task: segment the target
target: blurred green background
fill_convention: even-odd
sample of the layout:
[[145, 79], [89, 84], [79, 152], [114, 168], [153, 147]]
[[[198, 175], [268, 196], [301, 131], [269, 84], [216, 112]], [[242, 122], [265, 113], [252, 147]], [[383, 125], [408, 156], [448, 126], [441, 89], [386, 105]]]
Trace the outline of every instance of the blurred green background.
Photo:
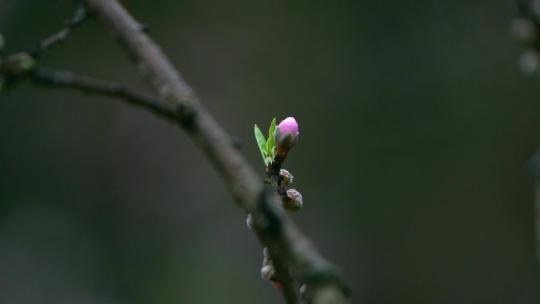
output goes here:
[[[152, 1], [123, 1], [136, 18], [149, 26], [151, 34], [229, 132], [244, 142], [243, 153], [263, 175], [264, 168], [252, 136], [252, 124], [266, 125], [272, 117], [296, 116], [300, 124], [302, 138], [285, 165], [295, 176], [295, 186], [304, 194], [304, 209], [293, 217], [327, 256], [340, 265], [353, 288], [355, 303], [540, 303], [540, 277], [534, 263], [532, 182], [524, 166], [540, 142], [540, 85], [537, 77], [525, 77], [516, 66], [522, 46], [509, 35], [509, 22], [518, 13], [512, 1]], [[217, 174], [181, 130], [149, 113], [112, 100], [70, 91], [37, 88], [26, 82], [0, 97], [0, 303], [279, 303], [282, 296], [258, 276], [263, 254], [258, 243], [246, 226], [243, 212], [236, 208]], [[65, 44], [44, 54], [42, 65], [73, 70], [146, 88], [129, 60], [100, 24], [91, 21], [81, 26]], [[0, 0], [0, 30], [5, 36], [8, 51], [27, 49], [58, 28], [73, 13], [68, 1]]]

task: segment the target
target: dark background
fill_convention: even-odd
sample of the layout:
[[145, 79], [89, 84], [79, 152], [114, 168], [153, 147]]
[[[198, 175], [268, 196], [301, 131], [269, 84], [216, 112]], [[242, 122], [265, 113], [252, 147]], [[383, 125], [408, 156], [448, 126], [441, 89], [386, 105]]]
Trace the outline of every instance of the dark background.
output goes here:
[[[354, 291], [354, 303], [540, 303], [540, 277], [534, 263], [532, 182], [524, 166], [540, 142], [540, 86], [537, 78], [521, 74], [516, 63], [523, 47], [509, 35], [509, 23], [517, 13], [513, 1], [123, 1], [135, 17], [150, 27], [151, 34], [227, 130], [244, 142], [244, 154], [262, 174], [264, 169], [252, 135], [253, 122], [266, 126], [272, 117], [296, 116], [300, 124], [301, 139], [285, 166], [295, 175], [295, 185], [304, 195], [304, 210], [292, 216], [325, 254], [341, 266]], [[69, 91], [38, 88], [26, 83], [0, 96], [0, 303], [277, 303], [281, 295], [259, 277], [262, 249], [245, 225], [243, 212], [235, 206], [215, 171], [179, 128], [151, 114], [112, 100]], [[100, 24], [91, 21], [81, 26], [65, 44], [46, 53], [41, 64], [122, 81], [146, 89], [132, 64]], [[24, 50], [59, 28], [72, 12], [68, 1], [0, 0], [0, 30], [5, 36], [8, 51]]]

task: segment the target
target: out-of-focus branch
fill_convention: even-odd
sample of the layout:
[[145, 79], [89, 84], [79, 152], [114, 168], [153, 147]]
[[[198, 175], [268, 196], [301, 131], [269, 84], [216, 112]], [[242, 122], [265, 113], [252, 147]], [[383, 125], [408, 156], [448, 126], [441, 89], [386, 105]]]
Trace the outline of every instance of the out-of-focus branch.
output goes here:
[[[269, 249], [272, 259], [291, 266], [296, 279], [305, 282], [309, 287], [310, 303], [348, 303], [348, 295], [341, 279], [331, 264], [323, 258], [312, 244], [297, 228], [279, 207], [279, 200], [269, 187], [263, 187], [261, 180], [234, 146], [230, 137], [201, 104], [193, 91], [156, 44], [142, 31], [139, 23], [115, 0], [83, 0], [87, 7], [110, 31], [115, 38], [122, 44], [141, 72], [145, 75], [160, 98], [159, 106], [168, 112], [177, 112], [180, 108], [184, 117], [182, 125], [194, 141], [205, 153], [214, 165], [240, 206], [253, 215], [255, 230], [260, 241]], [[299, 303], [297, 292], [290, 292], [295, 286], [284, 286], [284, 294], [288, 303]], [[287, 275], [278, 272], [278, 276]]]
[[36, 57], [41, 56], [42, 52], [64, 42], [70, 34], [74, 28], [78, 27], [81, 24], [86, 20], [87, 16], [86, 10], [83, 6], [79, 6], [76, 10], [72, 18], [68, 20], [66, 20], [64, 28], [42, 40], [36, 47], [29, 52], [30, 56]]
[[[523, 72], [530, 74], [536, 73], [540, 66], [540, 0], [516, 0], [520, 16], [514, 19], [511, 25], [512, 32], [526, 47], [520, 58], [520, 66]], [[529, 162], [529, 170], [535, 178], [534, 191], [535, 207], [534, 220], [535, 224], [536, 266], [540, 271], [540, 151], [538, 151]]]
[[43, 53], [45, 51], [57, 45], [62, 43], [68, 38], [72, 31], [84, 22], [87, 18], [87, 11], [81, 4], [75, 9], [73, 17], [65, 21], [63, 28], [39, 42], [36, 46], [28, 50], [9, 54], [3, 53], [4, 40], [2, 35], [0, 33], [0, 91], [10, 87], [18, 82], [18, 80], [23, 79], [36, 69], [36, 61]]
[[160, 101], [156, 97], [131, 89], [120, 83], [116, 82], [103, 80], [89, 76], [78, 74], [68, 71], [52, 69], [48, 68], [39, 67], [32, 71], [30, 76], [34, 83], [50, 88], [64, 88], [82, 91], [86, 93], [123, 99], [123, 100], [132, 105], [144, 108], [168, 119], [181, 123], [182, 116], [175, 112], [168, 111], [160, 106]]
[[536, 258], [537, 267], [540, 271], [540, 150], [530, 159], [528, 168], [530, 172], [534, 178], [534, 200], [535, 204], [534, 209], [535, 228]]

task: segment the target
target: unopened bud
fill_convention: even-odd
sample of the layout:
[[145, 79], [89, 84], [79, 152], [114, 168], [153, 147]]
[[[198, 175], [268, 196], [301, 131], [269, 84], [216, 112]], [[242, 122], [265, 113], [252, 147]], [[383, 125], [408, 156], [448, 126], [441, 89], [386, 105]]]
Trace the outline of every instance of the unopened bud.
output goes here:
[[24, 74], [28, 72], [34, 68], [36, 64], [35, 59], [27, 53], [16, 53], [6, 58], [6, 62], [4, 63], [7, 69], [12, 73], [16, 75], [20, 75]]
[[264, 247], [263, 250], [263, 257], [266, 259], [270, 259], [270, 255], [269, 250], [267, 247]]
[[253, 229], [253, 217], [251, 213], [250, 212], [247, 216], [246, 220], [246, 224], [249, 229]]
[[299, 289], [300, 294], [303, 300], [307, 299], [307, 286], [306, 284], [302, 284]]
[[274, 265], [268, 264], [270, 265], [266, 265], [261, 268], [261, 277], [266, 280], [272, 280], [275, 276], [275, 270], [273, 266]]
[[280, 174], [279, 172], [280, 178], [281, 186], [286, 187], [291, 184], [292, 184], [294, 176], [293, 178], [293, 176], [290, 172], [284, 169], [280, 169]]
[[282, 200], [283, 204], [283, 208], [290, 211], [296, 211], [302, 208], [303, 202], [301, 193], [295, 189], [290, 189], [286, 191], [285, 195]]
[[280, 122], [276, 129], [274, 136], [275, 138], [275, 150], [276, 160], [282, 162], [286, 157], [288, 152], [298, 141], [299, 134], [298, 125], [294, 117], [288, 117]]

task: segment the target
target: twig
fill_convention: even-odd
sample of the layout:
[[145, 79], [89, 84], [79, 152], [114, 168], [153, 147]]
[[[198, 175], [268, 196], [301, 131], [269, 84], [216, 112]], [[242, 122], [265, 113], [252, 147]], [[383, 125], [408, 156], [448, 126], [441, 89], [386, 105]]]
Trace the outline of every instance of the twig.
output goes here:
[[[287, 259], [278, 259], [273, 262], [273, 266], [274, 266], [278, 275], [278, 280], [282, 283], [284, 295], [288, 298], [295, 299], [299, 299], [298, 285], [296, 281], [291, 277], [290, 268]], [[279, 188], [278, 182], [279, 178], [279, 173], [275, 174], [270, 174], [269, 177], [271, 181], [270, 186], [275, 197], [281, 195]], [[281, 161], [278, 166], [281, 167]], [[279, 167], [276, 171], [279, 172]], [[281, 200], [279, 203], [281, 204]]]
[[[290, 264], [298, 278], [311, 286], [311, 302], [316, 303], [347, 303], [348, 296], [340, 278], [336, 273], [330, 263], [325, 260], [307, 238], [302, 234], [285, 214], [278, 207], [279, 201], [269, 188], [262, 186], [261, 180], [234, 146], [230, 137], [200, 103], [193, 91], [156, 44], [142, 31], [139, 23], [115, 0], [84, 0], [88, 8], [112, 33], [116, 37], [144, 75], [148, 78], [154, 89], [162, 99], [160, 105], [169, 111], [180, 107], [188, 109], [191, 118], [189, 124], [183, 123], [184, 127], [194, 141], [206, 154], [223, 178], [239, 205], [254, 216], [255, 229], [260, 240], [269, 250], [273, 261], [280, 261], [285, 265]], [[286, 292], [285, 296], [288, 303], [298, 303], [298, 298]]]
[[87, 17], [86, 9], [82, 6], [79, 6], [75, 11], [74, 16], [70, 19], [65, 22], [64, 28], [53, 34], [43, 40], [33, 49], [28, 53], [34, 57], [39, 57], [42, 53], [44, 51], [64, 42], [67, 38], [73, 29], [77, 27], [85, 21]]
[[98, 79], [93, 77], [74, 73], [69, 71], [58, 70], [40, 67], [34, 70], [31, 74], [31, 79], [37, 84], [47, 87], [55, 87], [73, 89], [79, 90], [87, 93], [105, 96], [120, 98], [132, 105], [144, 108], [170, 120], [179, 122], [181, 123], [183, 117], [180, 113], [168, 111], [160, 106], [160, 103], [156, 97], [131, 89], [120, 83]]

